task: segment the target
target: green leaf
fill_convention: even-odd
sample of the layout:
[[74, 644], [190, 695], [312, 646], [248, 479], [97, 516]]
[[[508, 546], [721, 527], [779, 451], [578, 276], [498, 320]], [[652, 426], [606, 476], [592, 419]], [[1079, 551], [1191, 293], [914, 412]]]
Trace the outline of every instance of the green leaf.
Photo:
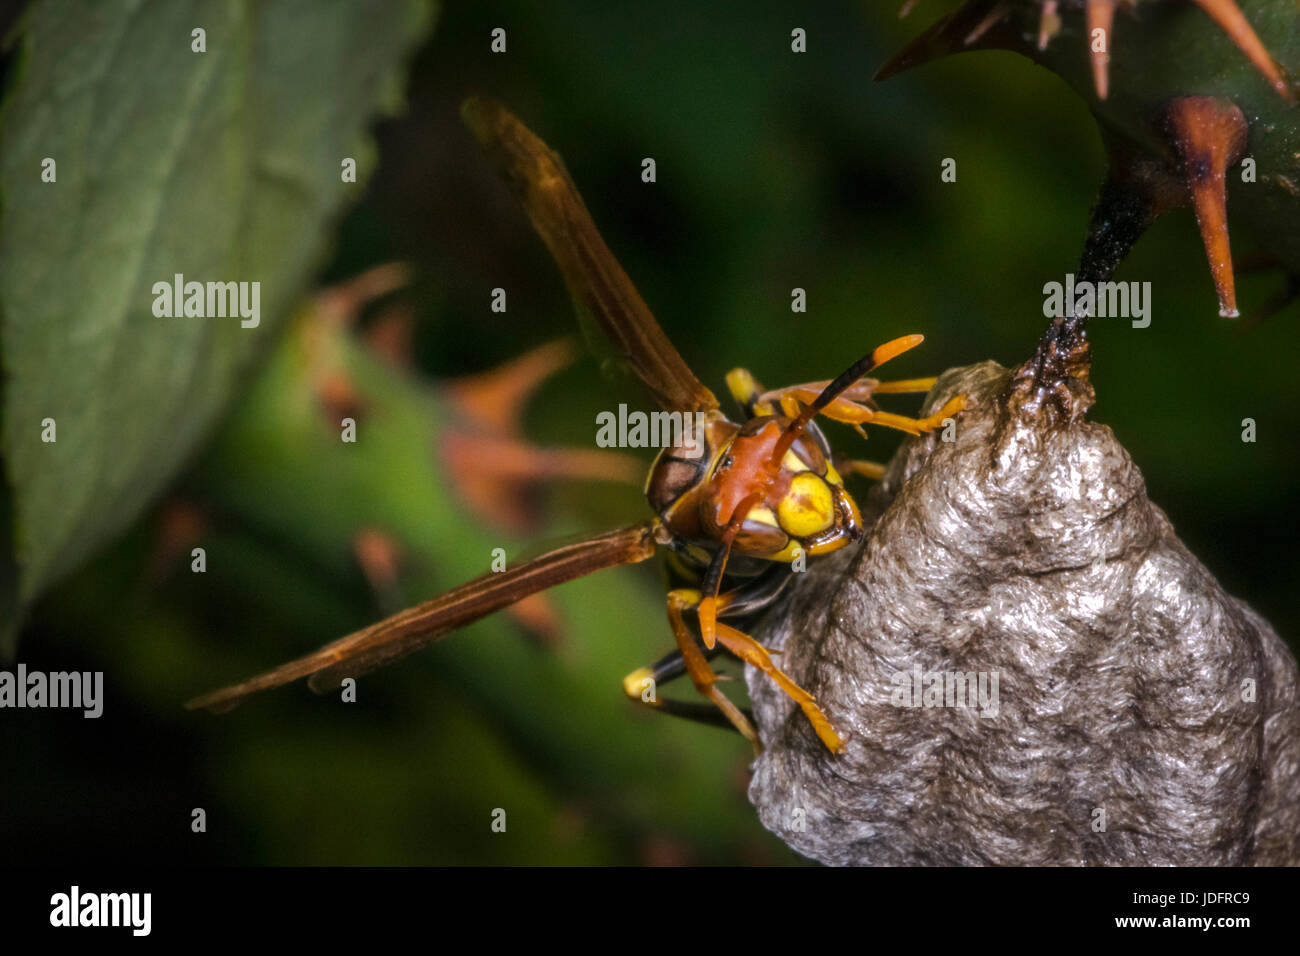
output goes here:
[[[0, 124], [4, 216], [0, 226], [0, 341], [5, 373], [3, 453], [14, 498], [12, 512], [20, 600], [24, 605], [133, 521], [204, 439], [237, 388], [249, 361], [263, 351], [311, 276], [334, 220], [364, 187], [341, 181], [342, 160], [354, 157], [362, 183], [375, 157], [366, 129], [375, 117], [399, 107], [405, 58], [433, 21], [428, 0], [404, 0], [375, 7], [350, 0], [115, 2], [45, 0], [34, 5], [23, 27], [17, 76]], [[156, 317], [152, 287], [180, 273], [187, 281], [260, 282], [260, 323], [242, 328], [240, 317]], [[57, 181], [42, 182], [42, 160], [55, 159]], [[57, 441], [42, 441], [44, 419], [55, 419]], [[194, 29], [205, 30], [206, 53], [192, 50]]]

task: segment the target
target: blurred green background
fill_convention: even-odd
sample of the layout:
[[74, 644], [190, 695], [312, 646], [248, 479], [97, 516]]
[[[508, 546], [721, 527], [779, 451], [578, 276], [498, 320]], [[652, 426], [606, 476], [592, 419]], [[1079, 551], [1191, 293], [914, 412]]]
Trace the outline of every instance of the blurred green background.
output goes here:
[[[258, 370], [211, 442], [142, 522], [41, 601], [22, 636], [18, 657], [32, 669], [105, 671], [106, 716], [14, 710], [5, 714], [0, 852], [6, 862], [101, 861], [308, 864], [792, 863], [799, 860], [759, 826], [744, 797], [748, 747], [738, 736], [640, 713], [621, 698], [620, 677], [671, 647], [657, 574], [649, 565], [607, 572], [554, 593], [563, 624], [557, 647], [542, 647], [508, 617], [490, 619], [395, 667], [363, 679], [355, 706], [289, 686], [218, 718], [181, 710], [184, 699], [284, 660], [485, 570], [493, 547], [521, 554], [532, 540], [615, 527], [646, 515], [639, 487], [556, 481], [539, 490], [536, 534], [508, 534], [470, 511], [451, 487], [435, 446], [454, 414], [439, 383], [494, 366], [577, 328], [562, 284], [543, 248], [460, 124], [457, 105], [470, 92], [498, 96], [562, 154], [607, 240], [686, 359], [719, 392], [727, 369], [744, 364], [769, 385], [831, 377], [874, 344], [914, 331], [928, 340], [890, 371], [910, 377], [991, 358], [1010, 365], [1028, 356], [1044, 324], [1042, 285], [1073, 271], [1105, 158], [1086, 105], [1053, 75], [1007, 53], [963, 55], [875, 85], [874, 69], [941, 10], [921, 9], [900, 23], [893, 3], [619, 3], [448, 2], [409, 74], [407, 115], [378, 127], [379, 164], [364, 197], [343, 222], [317, 285], [329, 285], [391, 260], [410, 264], [412, 284], [367, 311], [356, 330], [313, 333], [301, 317]], [[1185, 210], [1156, 225], [1116, 277], [1153, 283], [1152, 325], [1094, 321], [1096, 419], [1114, 428], [1187, 545], [1228, 587], [1294, 640], [1300, 562], [1293, 544], [1299, 413], [1293, 399], [1300, 311], [1295, 305], [1248, 335], [1219, 317], [1193, 217]], [[586, 357], [545, 384], [527, 410], [525, 433], [541, 445], [590, 446], [597, 412], [642, 399], [634, 383], [611, 381]], [[395, 592], [376, 597], [350, 546], [363, 528], [381, 529], [403, 552]], [[353, 387], [362, 440], [343, 446], [320, 406], [319, 355]], [[410, 369], [383, 363], [359, 336], [395, 307], [412, 312]], [[190, 574], [187, 553], [168, 554], [182, 527], [207, 551], [207, 573]], [[1273, 293], [1278, 277], [1241, 276], [1239, 290], [1246, 312]], [[873, 432], [868, 456], [885, 461], [896, 440]], [[491, 28], [508, 30], [508, 53], [489, 52]], [[790, 30], [807, 29], [808, 53], [790, 53]], [[807, 289], [808, 313], [790, 312], [790, 289]], [[489, 291], [508, 289], [508, 312], [489, 311]], [[207, 810], [208, 833], [190, 833], [193, 807]], [[641, 183], [641, 158], [656, 158], [658, 182]], [[940, 183], [940, 162], [957, 159], [957, 183]], [[1239, 440], [1246, 417], [1257, 421], [1257, 443]], [[507, 832], [491, 832], [493, 809], [507, 810]], [[1233, 252], [1248, 254], [1252, 238], [1238, 229]]]

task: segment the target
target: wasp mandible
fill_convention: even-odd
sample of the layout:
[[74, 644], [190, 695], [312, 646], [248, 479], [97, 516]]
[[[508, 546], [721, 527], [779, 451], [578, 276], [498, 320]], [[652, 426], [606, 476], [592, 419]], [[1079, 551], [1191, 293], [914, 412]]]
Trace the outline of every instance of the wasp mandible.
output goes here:
[[[882, 382], [866, 377], [873, 369], [921, 343], [922, 335], [906, 335], [879, 346], [832, 380], [766, 391], [746, 369], [734, 369], [725, 379], [744, 421], [730, 420], [673, 346], [600, 235], [560, 157], [499, 103], [474, 97], [462, 106], [463, 118], [505, 178], [560, 269], [579, 313], [600, 328], [618, 356], [645, 384], [664, 409], [689, 414], [699, 432], [658, 453], [644, 488], [654, 518], [561, 547], [503, 572], [489, 573], [246, 681], [196, 698], [185, 706], [224, 711], [251, 694], [306, 677], [319, 693], [420, 649], [458, 629], [533, 594], [599, 570], [641, 562], [667, 547], [670, 584], [666, 606], [677, 649], [656, 663], [627, 675], [623, 688], [631, 700], [689, 719], [732, 726], [759, 748], [759, 739], [749, 715], [721, 692], [710, 659], [724, 652], [762, 671], [796, 702], [827, 749], [838, 753], [846, 742], [812, 697], [777, 667], [763, 645], [733, 625], [775, 602], [803, 560], [831, 553], [863, 536], [859, 508], [844, 486], [843, 472], [880, 478], [881, 465], [836, 457], [815, 419], [818, 414], [861, 430], [870, 423], [917, 435], [937, 428], [966, 405], [960, 396], [926, 419], [881, 412], [873, 400], [877, 394], [927, 392], [934, 378]], [[642, 696], [647, 680], [659, 686], [685, 674], [709, 704]]]

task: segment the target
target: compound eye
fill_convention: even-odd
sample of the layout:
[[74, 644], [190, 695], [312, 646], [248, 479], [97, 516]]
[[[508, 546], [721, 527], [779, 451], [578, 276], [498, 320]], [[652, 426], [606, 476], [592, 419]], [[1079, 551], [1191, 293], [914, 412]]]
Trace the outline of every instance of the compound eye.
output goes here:
[[665, 457], [659, 461], [649, 476], [645, 492], [652, 505], [657, 508], [664, 507], [674, 502], [686, 492], [698, 484], [702, 467], [698, 464]]
[[794, 538], [805, 539], [820, 534], [832, 526], [835, 514], [834, 498], [831, 489], [821, 477], [811, 472], [801, 472], [792, 478], [788, 491], [778, 504], [777, 515], [782, 529]]

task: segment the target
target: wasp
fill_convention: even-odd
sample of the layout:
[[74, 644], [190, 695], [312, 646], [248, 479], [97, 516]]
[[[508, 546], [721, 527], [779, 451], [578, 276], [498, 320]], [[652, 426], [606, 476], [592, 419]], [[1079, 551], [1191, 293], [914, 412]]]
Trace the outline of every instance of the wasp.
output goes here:
[[[922, 335], [906, 335], [879, 346], [831, 380], [766, 391], [746, 369], [732, 370], [725, 380], [743, 415], [732, 421], [678, 353], [600, 235], [560, 157], [501, 104], [473, 97], [461, 109], [466, 123], [497, 166], [560, 269], [579, 314], [608, 338], [616, 357], [638, 376], [663, 408], [694, 423], [693, 434], [679, 435], [655, 457], [644, 488], [653, 517], [631, 526], [586, 538], [499, 572], [491, 572], [243, 682], [196, 698], [186, 707], [225, 711], [251, 694], [304, 678], [320, 693], [416, 651], [477, 620], [532, 595], [599, 570], [646, 561], [662, 547], [668, 551], [667, 615], [677, 648], [655, 664], [631, 672], [622, 683], [629, 699], [667, 713], [734, 728], [760, 748], [751, 716], [720, 691], [711, 659], [723, 652], [760, 670], [796, 702], [823, 744], [834, 753], [846, 743], [813, 697], [775, 665], [764, 646], [736, 626], [774, 603], [806, 561], [837, 551], [864, 535], [861, 513], [844, 484], [844, 473], [880, 478], [881, 465], [837, 457], [815, 419], [819, 415], [858, 429], [873, 423], [915, 435], [934, 430], [965, 406], [960, 396], [927, 418], [908, 418], [879, 410], [873, 398], [878, 394], [928, 391], [934, 378], [882, 382], [866, 377], [873, 369], [921, 343]], [[665, 699], [648, 691], [686, 674], [707, 703]]]

